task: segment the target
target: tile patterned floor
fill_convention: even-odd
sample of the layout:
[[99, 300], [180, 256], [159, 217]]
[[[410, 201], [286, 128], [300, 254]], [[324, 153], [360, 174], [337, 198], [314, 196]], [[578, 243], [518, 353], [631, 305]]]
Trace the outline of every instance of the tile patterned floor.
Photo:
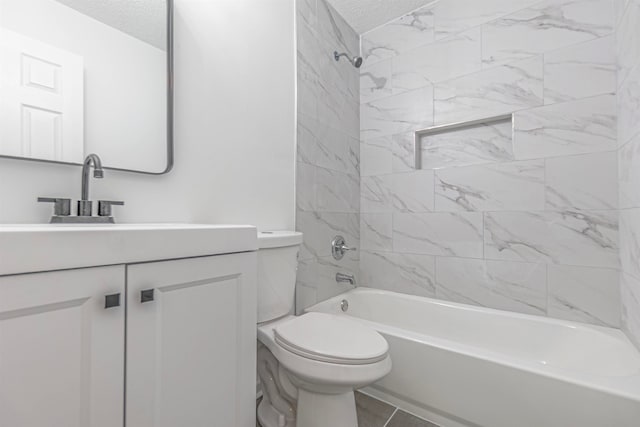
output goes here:
[[419, 418], [401, 410], [391, 405], [359, 392], [355, 392], [358, 421], [358, 427], [439, 427], [438, 425]]
[[[401, 410], [391, 405], [357, 391], [355, 395], [358, 420], [358, 427], [439, 427], [438, 425], [419, 418]], [[260, 427], [260, 425], [257, 421], [255, 426]], [[262, 400], [258, 399], [257, 404]]]

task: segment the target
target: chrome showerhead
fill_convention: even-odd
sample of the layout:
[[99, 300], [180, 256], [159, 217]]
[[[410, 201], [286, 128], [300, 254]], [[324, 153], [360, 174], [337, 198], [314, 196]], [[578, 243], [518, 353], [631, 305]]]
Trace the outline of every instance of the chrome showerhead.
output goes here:
[[339, 53], [336, 51], [334, 51], [334, 59], [337, 61], [343, 56], [348, 59], [351, 64], [356, 68], [360, 68], [363, 62], [363, 58], [359, 56], [350, 57], [347, 53]]

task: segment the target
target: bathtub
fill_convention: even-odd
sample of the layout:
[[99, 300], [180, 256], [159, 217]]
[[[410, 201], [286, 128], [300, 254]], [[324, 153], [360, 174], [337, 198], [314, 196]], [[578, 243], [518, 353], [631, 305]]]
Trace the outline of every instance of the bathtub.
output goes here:
[[[390, 375], [363, 391], [443, 426], [530, 427], [609, 427], [640, 426], [640, 354], [620, 330], [508, 312], [365, 288], [358, 288], [310, 307], [306, 311], [317, 311], [352, 317], [378, 330], [388, 340], [393, 366]], [[347, 311], [342, 311], [341, 303], [345, 299], [348, 303]]]

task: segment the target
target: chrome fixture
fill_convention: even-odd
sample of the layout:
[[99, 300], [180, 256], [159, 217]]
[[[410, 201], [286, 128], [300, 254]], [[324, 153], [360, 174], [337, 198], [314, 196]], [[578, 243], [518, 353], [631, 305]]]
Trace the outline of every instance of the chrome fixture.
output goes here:
[[347, 251], [355, 251], [356, 249], [355, 247], [351, 247], [347, 246], [344, 237], [337, 235], [332, 241], [331, 245], [332, 251], [332, 255], [334, 259], [338, 260], [342, 259]]
[[54, 203], [54, 216], [67, 216], [71, 215], [71, 200], [67, 198], [56, 198], [42, 197], [38, 197], [37, 201], [40, 202]]
[[355, 276], [351, 274], [347, 274], [338, 272], [337, 274], [336, 272], [336, 282], [339, 283], [348, 283], [352, 285], [356, 285]]
[[445, 132], [454, 132], [460, 130], [474, 127], [494, 125], [500, 123], [509, 122], [513, 125], [513, 114], [505, 114], [497, 116], [473, 120], [433, 126], [428, 128], [418, 130], [414, 132], [414, 167], [417, 171], [422, 168], [422, 138], [431, 135], [439, 134]]
[[343, 299], [340, 304], [340, 307], [343, 312], [346, 312], [348, 310], [349, 306], [348, 300], [344, 299]]
[[98, 217], [105, 217], [112, 218], [112, 206], [123, 206], [125, 202], [121, 201], [117, 201], [99, 200], [98, 203]]
[[92, 216], [92, 201], [89, 200], [89, 173], [92, 165], [94, 168], [93, 178], [102, 179], [104, 176], [101, 159], [96, 154], [89, 154], [84, 161], [82, 171], [82, 177], [81, 198], [78, 202], [77, 209], [77, 216]]
[[37, 202], [45, 202], [54, 203], [54, 213], [49, 223], [115, 223], [112, 213], [112, 206], [117, 205], [124, 205], [124, 202], [120, 201], [98, 200], [98, 216], [93, 216], [92, 207], [93, 203], [89, 198], [89, 173], [92, 165], [94, 169], [93, 177], [100, 179], [104, 177], [104, 172], [100, 158], [95, 154], [91, 154], [84, 160], [82, 171], [82, 177], [81, 198], [77, 204], [77, 216], [71, 216], [71, 199], [65, 198], [57, 198], [39, 197]]
[[347, 53], [339, 53], [336, 51], [334, 51], [334, 59], [339, 62], [340, 57], [344, 56], [355, 68], [360, 68], [363, 62], [363, 58], [359, 56], [350, 57]]

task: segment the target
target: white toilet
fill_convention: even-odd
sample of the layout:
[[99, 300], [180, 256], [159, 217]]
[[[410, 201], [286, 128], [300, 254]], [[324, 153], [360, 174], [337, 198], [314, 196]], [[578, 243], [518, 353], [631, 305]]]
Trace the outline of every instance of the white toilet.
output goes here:
[[263, 427], [357, 427], [354, 390], [363, 387], [384, 377], [391, 370], [391, 360], [388, 354], [388, 344], [382, 336], [374, 330], [346, 317], [321, 313], [309, 313], [293, 317], [298, 248], [302, 242], [302, 234], [297, 232], [266, 232], [259, 235], [258, 270], [258, 371], [263, 391], [263, 398], [258, 409], [258, 420]]

